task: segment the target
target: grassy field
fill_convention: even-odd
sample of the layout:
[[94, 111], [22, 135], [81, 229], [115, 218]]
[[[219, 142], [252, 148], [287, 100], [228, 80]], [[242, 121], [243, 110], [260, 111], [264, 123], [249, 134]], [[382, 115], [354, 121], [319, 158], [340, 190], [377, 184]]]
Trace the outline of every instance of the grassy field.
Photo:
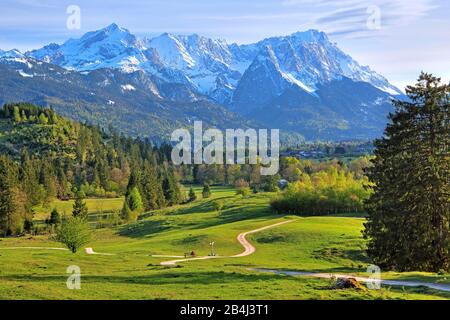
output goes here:
[[[295, 276], [289, 276], [255, 272], [248, 269], [255, 267], [363, 275], [369, 262], [364, 253], [365, 243], [361, 236], [364, 218], [354, 216], [302, 217], [274, 215], [270, 212], [268, 204], [271, 194], [261, 193], [244, 198], [229, 188], [215, 187], [211, 199], [199, 199], [193, 203], [147, 213], [136, 223], [111, 229], [100, 229], [95, 231], [95, 238], [89, 245], [97, 252], [115, 254], [110, 256], [88, 255], [83, 252], [72, 254], [66, 251], [48, 250], [12, 249], [7, 248], [36, 246], [61, 247], [44, 236], [0, 239], [0, 299], [449, 299], [450, 294], [421, 287], [417, 288], [384, 287], [380, 290], [330, 290], [330, 280]], [[256, 246], [256, 252], [252, 255], [240, 258], [227, 258], [184, 262], [175, 267], [164, 267], [158, 263], [171, 258], [155, 258], [150, 255], [182, 255], [193, 250], [199, 255], [207, 255], [210, 249], [209, 243], [214, 240], [217, 253], [221, 256], [237, 254], [244, 250], [235, 238], [239, 233], [275, 223], [286, 219], [294, 219], [295, 221], [278, 227], [253, 234], [247, 238]], [[420, 273], [398, 273], [389, 272], [381, 274], [383, 278], [420, 280], [429, 282], [448, 281], [444, 275]], [[77, 264], [81, 269], [81, 290], [69, 290], [66, 286], [66, 267]], [[212, 210], [212, 202], [220, 198], [225, 204], [221, 213]]]
[[[105, 213], [113, 211], [122, 209], [123, 205], [124, 198], [123, 197], [119, 198], [90, 198], [85, 200], [88, 210], [90, 214], [97, 213], [105, 212]], [[51, 211], [55, 208], [63, 215], [70, 215], [72, 212], [74, 200], [64, 201], [58, 200], [60, 199], [55, 199], [45, 206], [38, 206], [34, 207], [35, 213], [34, 220], [44, 220], [49, 217]]]

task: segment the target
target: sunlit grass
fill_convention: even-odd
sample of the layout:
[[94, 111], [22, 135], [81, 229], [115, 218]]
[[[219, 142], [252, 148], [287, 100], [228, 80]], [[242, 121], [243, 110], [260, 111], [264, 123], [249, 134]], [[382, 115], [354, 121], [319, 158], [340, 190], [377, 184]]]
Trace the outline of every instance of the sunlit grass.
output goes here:
[[[212, 187], [212, 197], [207, 199], [201, 198], [201, 187], [196, 187], [198, 199], [193, 203], [163, 209], [143, 214], [139, 222], [114, 228], [96, 230], [94, 240], [89, 244], [96, 252], [113, 253], [112, 256], [88, 255], [83, 252], [74, 254], [64, 251], [36, 250], [5, 250], [6, 247], [35, 246], [61, 247], [44, 236], [1, 239], [0, 244], [0, 299], [268, 299], [438, 299], [449, 298], [450, 294], [422, 288], [385, 288], [381, 290], [329, 290], [329, 280], [260, 273], [248, 269], [252, 267], [355, 274], [364, 275], [369, 261], [364, 252], [365, 243], [361, 235], [364, 219], [359, 217], [301, 217], [276, 215], [271, 212], [268, 203], [272, 194], [264, 193], [253, 194], [248, 197], [237, 196], [232, 188]], [[248, 239], [254, 244], [257, 250], [253, 255], [241, 258], [225, 258], [201, 261], [184, 262], [175, 267], [164, 267], [158, 264], [166, 258], [155, 258], [150, 255], [182, 255], [193, 250], [199, 255], [207, 255], [210, 251], [209, 243], [214, 240], [216, 253], [220, 256], [234, 255], [244, 250], [235, 238], [239, 233], [275, 223], [286, 219], [295, 219], [290, 223], [250, 235]], [[82, 290], [68, 290], [66, 286], [66, 268], [70, 265], [80, 265], [82, 276]], [[435, 274], [415, 273], [400, 274], [383, 272], [382, 277], [421, 279], [428, 281], [446, 281], [444, 276]], [[224, 203], [224, 208], [219, 212], [213, 210], [212, 202], [220, 198]]]
[[[109, 212], [122, 209], [123, 205], [124, 197], [118, 198], [89, 198], [84, 200], [88, 208], [89, 213], [94, 213]], [[43, 220], [49, 217], [50, 213], [55, 207], [61, 215], [65, 215], [70, 216], [73, 208], [74, 200], [64, 201], [57, 199], [55, 199], [45, 206], [40, 205], [33, 208], [35, 212], [34, 219], [39, 220]]]

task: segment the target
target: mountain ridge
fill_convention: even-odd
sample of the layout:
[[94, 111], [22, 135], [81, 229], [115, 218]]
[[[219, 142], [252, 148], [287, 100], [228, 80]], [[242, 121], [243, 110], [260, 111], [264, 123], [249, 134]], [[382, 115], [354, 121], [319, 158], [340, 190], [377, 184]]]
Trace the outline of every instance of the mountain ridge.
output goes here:
[[[282, 129], [318, 139], [327, 139], [335, 137], [350, 138], [354, 135], [372, 138], [381, 134], [390, 108], [390, 98], [402, 97], [402, 92], [385, 78], [366, 66], [362, 66], [328, 39], [325, 33], [315, 30], [297, 32], [284, 36], [267, 38], [252, 44], [228, 44], [224, 39], [211, 39], [197, 34], [187, 35], [162, 34], [152, 38], [139, 38], [126, 29], [114, 23], [105, 28], [87, 33], [77, 39], [70, 39], [61, 44], [52, 43], [41, 48], [23, 53], [16, 50], [4, 52], [0, 50], [0, 62], [10, 67], [21, 62], [28, 64], [45, 64], [50, 76], [52, 65], [63, 67], [57, 73], [72, 76], [75, 71], [81, 79], [90, 79], [100, 73], [111, 75], [101, 81], [87, 84], [80, 80], [82, 88], [92, 86], [110, 108], [116, 107], [110, 101], [121, 100], [107, 87], [112, 84], [124, 98], [126, 109], [134, 113], [146, 100], [148, 105], [165, 105], [163, 109], [174, 108], [174, 112], [182, 116], [181, 123], [190, 124], [185, 114], [192, 114], [188, 109], [189, 104], [213, 105], [222, 116], [228, 111], [227, 119], [240, 118], [268, 127], [277, 126]], [[15, 70], [22, 77], [29, 81], [37, 80], [30, 68], [21, 68], [16, 65]], [[330, 100], [330, 95], [339, 98], [338, 91], [355, 104], [351, 105], [340, 99]], [[164, 118], [168, 114], [156, 108], [152, 114]], [[329, 131], [321, 129], [319, 123], [330, 123]], [[186, 104], [181, 113], [176, 108], [177, 102]], [[299, 119], [293, 126], [292, 118]], [[71, 110], [61, 111], [67, 115]], [[40, 94], [46, 95], [43, 87]], [[82, 102], [90, 103], [84, 97]], [[239, 120], [236, 125], [245, 122]], [[271, 118], [280, 119], [274, 122]], [[371, 129], [365, 134], [367, 127]], [[36, 99], [30, 102], [40, 102]]]
[[[330, 41], [325, 33], [313, 29], [284, 36], [267, 38], [252, 44], [239, 45], [235, 43], [229, 45], [225, 40], [207, 38], [198, 34], [186, 35], [177, 35], [167, 32], [149, 39], [139, 39], [128, 30], [113, 23], [105, 28], [87, 33], [78, 39], [69, 39], [61, 45], [54, 45], [27, 52], [26, 55], [68, 68], [73, 68], [79, 71], [88, 71], [102, 67], [121, 68], [125, 71], [140, 69], [155, 74], [155, 63], [148, 58], [150, 48], [155, 50], [159, 61], [165, 68], [182, 70], [202, 93], [206, 93], [207, 89], [211, 89], [212, 84], [208, 83], [206, 88], [201, 87], [208, 81], [207, 76], [216, 76], [215, 80], [222, 75], [234, 74], [226, 78], [232, 86], [235, 79], [250, 65], [258, 53], [267, 45], [271, 45], [278, 57], [291, 53], [290, 65], [282, 63], [288, 69], [304, 73], [303, 78], [312, 77], [312, 73], [319, 71], [321, 78], [306, 79], [310, 82], [328, 81], [340, 74], [352, 79], [372, 83], [377, 81], [377, 87], [384, 91], [383, 84], [392, 93], [401, 94], [400, 90], [389, 84], [387, 80], [366, 66], [361, 66], [348, 55], [341, 51], [335, 44]], [[312, 70], [315, 65], [302, 67], [298, 64], [308, 62], [312, 53], [321, 58], [315, 60], [317, 70]], [[98, 56], [85, 56], [93, 51], [100, 56], [101, 65], [95, 63]], [[330, 65], [330, 55], [336, 56], [332, 70], [326, 70]], [[327, 50], [326, 54], [313, 50], [318, 46]], [[115, 60], [105, 60], [105, 54], [112, 54]], [[203, 71], [202, 83], [195, 81]], [[243, 55], [236, 52], [246, 50], [247, 56]], [[60, 61], [61, 55], [67, 59]], [[84, 64], [78, 61], [85, 58]], [[67, 57], [67, 52], [73, 53]]]

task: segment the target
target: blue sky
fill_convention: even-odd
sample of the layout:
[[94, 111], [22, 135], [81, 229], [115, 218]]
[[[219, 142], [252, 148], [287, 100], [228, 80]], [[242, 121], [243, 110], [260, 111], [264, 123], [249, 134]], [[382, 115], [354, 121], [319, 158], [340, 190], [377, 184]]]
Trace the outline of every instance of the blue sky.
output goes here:
[[[96, 30], [114, 22], [141, 36], [151, 36], [166, 32], [181, 34], [196, 33], [216, 38], [222, 38], [230, 42], [245, 43], [254, 42], [269, 36], [283, 35], [312, 28], [327, 32], [332, 40], [363, 65], [368, 65], [402, 89], [406, 84], [414, 82], [421, 70], [435, 73], [446, 81], [450, 81], [450, 2], [446, 0], [257, 0], [177, 0], [69, 0], [0, 0], [0, 50], [15, 48], [26, 50], [40, 47], [51, 42], [61, 43], [71, 37], [78, 37], [88, 31]], [[81, 10], [81, 30], [70, 30], [65, 26], [68, 16], [66, 12], [68, 5], [77, 5]]]

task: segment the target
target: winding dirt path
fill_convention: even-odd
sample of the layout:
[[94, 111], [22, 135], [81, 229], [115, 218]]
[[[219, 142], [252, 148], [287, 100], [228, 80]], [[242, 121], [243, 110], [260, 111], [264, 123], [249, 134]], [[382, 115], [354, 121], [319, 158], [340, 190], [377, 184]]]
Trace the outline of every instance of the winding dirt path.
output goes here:
[[93, 248], [88, 247], [86, 248], [85, 249], [85, 253], [89, 255], [114, 255], [116, 254], [108, 253], [99, 253], [94, 251]]
[[[231, 256], [206, 256], [190, 258], [180, 259], [165, 261], [159, 263], [164, 266], [173, 266], [180, 262], [199, 260], [213, 259], [218, 258], [229, 258], [242, 257], [250, 255], [254, 253], [256, 249], [246, 238], [247, 235], [255, 233], [271, 228], [276, 227], [293, 221], [295, 220], [287, 220], [273, 224], [263, 227], [242, 233], [240, 233], [237, 237], [238, 242], [244, 247], [244, 251], [239, 254]], [[156, 254], [152, 257], [158, 257]]]
[[271, 228], [276, 227], [293, 221], [295, 220], [286, 220], [288, 221], [284, 221], [267, 226], [257, 229], [242, 233], [237, 236], [237, 239], [242, 246], [243, 246], [245, 250], [241, 253], [230, 257], [242, 257], [247, 256], [253, 254], [256, 250], [256, 249], [246, 238], [247, 235], [255, 233]]

